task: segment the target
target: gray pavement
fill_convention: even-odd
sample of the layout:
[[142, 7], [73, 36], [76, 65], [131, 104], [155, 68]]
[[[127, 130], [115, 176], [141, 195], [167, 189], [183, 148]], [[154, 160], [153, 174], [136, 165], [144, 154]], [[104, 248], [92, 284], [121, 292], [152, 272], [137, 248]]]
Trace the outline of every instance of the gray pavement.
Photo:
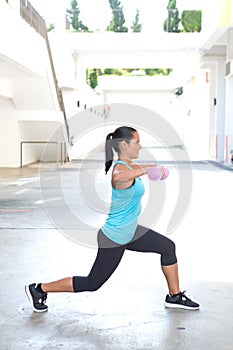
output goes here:
[[[232, 216], [232, 188], [233, 172], [209, 162], [193, 162], [193, 184], [192, 201], [182, 222], [170, 236], [176, 243], [179, 263], [181, 288], [201, 304], [200, 311], [169, 310], [164, 308], [163, 303], [167, 291], [165, 282], [160, 269], [159, 257], [153, 254], [127, 252], [117, 270], [108, 282], [99, 291], [92, 293], [68, 294], [50, 294], [48, 298], [49, 312], [42, 314], [35, 314], [31, 309], [24, 292], [24, 284], [34, 282], [44, 282], [68, 276], [87, 274], [95, 257], [96, 249], [88, 247], [82, 236], [75, 237], [75, 232], [84, 229], [87, 234], [96, 235], [97, 228], [103, 218], [103, 211], [94, 209], [85, 215], [88, 199], [95, 197], [97, 192], [102, 200], [110, 196], [101, 173], [101, 162], [95, 159], [84, 164], [77, 162], [67, 164], [58, 169], [53, 165], [25, 167], [21, 169], [0, 169], [0, 250], [1, 277], [0, 300], [0, 350], [38, 349], [125, 350], [206, 350], [233, 350], [233, 331]], [[163, 233], [170, 214], [166, 210], [153, 228]], [[70, 226], [66, 219], [66, 210], [62, 216], [62, 203], [78, 215], [77, 223], [73, 220]], [[86, 181], [82, 194], [78, 190], [76, 180], [81, 171]], [[170, 163], [170, 174], [168, 188], [172, 188], [176, 170]], [[95, 186], [96, 193], [92, 191], [93, 184], [88, 183], [93, 170], [97, 173]], [[55, 220], [55, 212], [63, 218]], [[61, 191], [65, 196], [60, 202]], [[62, 178], [56, 178], [62, 171]]]

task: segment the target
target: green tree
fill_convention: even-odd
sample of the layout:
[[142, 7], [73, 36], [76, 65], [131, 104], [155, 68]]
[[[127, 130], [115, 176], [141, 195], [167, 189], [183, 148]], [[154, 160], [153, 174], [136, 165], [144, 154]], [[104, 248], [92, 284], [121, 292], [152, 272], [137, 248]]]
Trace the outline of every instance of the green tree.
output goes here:
[[182, 12], [181, 17], [181, 23], [185, 32], [199, 32], [201, 31], [202, 21], [202, 12], [198, 10], [186, 10]]
[[172, 69], [168, 68], [146, 68], [145, 71], [146, 75], [151, 76], [160, 75], [167, 76], [171, 73]]
[[179, 12], [176, 6], [176, 0], [169, 0], [169, 2], [167, 8], [168, 12], [168, 16], [166, 20], [164, 22], [164, 31], [169, 32], [173, 32], [177, 33], [180, 32], [179, 27], [179, 23], [180, 21], [179, 16]]
[[113, 69], [111, 68], [105, 68], [103, 74], [105, 75], [109, 75], [113, 74]]
[[94, 68], [96, 69], [87, 69], [86, 74], [86, 79], [89, 86], [93, 89], [95, 89], [97, 87], [98, 83], [98, 69]]
[[71, 9], [67, 9], [66, 12], [67, 17], [69, 20], [74, 30], [80, 32], [89, 32], [89, 31], [88, 27], [83, 24], [79, 17], [80, 15], [80, 10], [78, 5], [77, 0], [71, 0]]
[[133, 22], [131, 28], [133, 33], [134, 32], [141, 32], [142, 28], [142, 24], [139, 23], [139, 20], [140, 12], [137, 8], [136, 10], [136, 13], [135, 18]]
[[110, 23], [107, 28], [107, 31], [120, 32], [128, 32], [128, 28], [124, 26], [125, 20], [124, 14], [123, 11], [123, 6], [122, 6], [120, 1], [116, 0], [109, 0], [109, 3], [112, 10], [112, 19]]

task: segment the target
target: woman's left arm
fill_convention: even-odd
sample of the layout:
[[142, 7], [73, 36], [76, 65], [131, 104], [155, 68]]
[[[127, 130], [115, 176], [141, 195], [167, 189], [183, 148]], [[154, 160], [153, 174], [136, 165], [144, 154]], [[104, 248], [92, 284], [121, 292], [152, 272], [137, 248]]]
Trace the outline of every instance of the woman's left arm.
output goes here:
[[160, 168], [162, 173], [162, 178], [164, 175], [164, 166], [162, 166], [158, 164], [154, 163], [155, 164], [143, 164], [137, 165], [139, 164], [134, 164], [133, 163], [132, 168], [136, 169], [140, 168], [145, 170], [145, 173], [147, 173], [149, 169], [154, 168]]

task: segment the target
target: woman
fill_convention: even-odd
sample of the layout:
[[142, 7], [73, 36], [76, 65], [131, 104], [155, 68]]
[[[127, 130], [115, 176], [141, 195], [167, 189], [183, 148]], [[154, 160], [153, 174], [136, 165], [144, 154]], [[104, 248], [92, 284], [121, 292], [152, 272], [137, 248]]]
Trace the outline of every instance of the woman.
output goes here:
[[[108, 134], [106, 139], [105, 152], [106, 155], [105, 166], [106, 175], [113, 164], [113, 148], [119, 156], [113, 167], [112, 174], [112, 199], [109, 214], [104, 224], [98, 233], [98, 250], [96, 259], [88, 276], [84, 277], [79, 276], [67, 277], [60, 280], [48, 283], [30, 284], [25, 287], [26, 293], [35, 312], [43, 312], [48, 310], [46, 303], [47, 293], [54, 292], [73, 292], [94, 291], [100, 288], [109, 278], [115, 270], [120, 262], [125, 250], [141, 252], [153, 252], [161, 255], [161, 267], [167, 282], [169, 292], [166, 297], [165, 302], [165, 307], [193, 310], [199, 309], [199, 305], [187, 297], [184, 293], [180, 291], [179, 284], [177, 260], [175, 252], [175, 245], [171, 240], [148, 228], [138, 225], [138, 220], [141, 210], [141, 198], [144, 193], [144, 187], [140, 177], [151, 171], [151, 168], [155, 168], [156, 164], [144, 165], [133, 164], [133, 159], [137, 159], [141, 148], [139, 134], [133, 127], [123, 126], [118, 128], [112, 133]], [[165, 169], [161, 166], [161, 179], [165, 173]]]

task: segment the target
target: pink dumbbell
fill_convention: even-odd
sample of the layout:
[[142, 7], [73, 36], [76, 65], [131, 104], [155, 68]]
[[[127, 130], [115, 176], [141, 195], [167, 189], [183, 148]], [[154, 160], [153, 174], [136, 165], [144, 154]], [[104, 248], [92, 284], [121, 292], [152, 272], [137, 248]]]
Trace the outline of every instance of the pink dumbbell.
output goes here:
[[169, 173], [168, 169], [164, 167], [163, 168], [163, 172], [161, 167], [153, 167], [148, 169], [147, 174], [150, 180], [155, 181], [161, 180], [165, 180], [168, 177]]
[[169, 172], [168, 168], [164, 167], [163, 168], [164, 174], [161, 178], [160, 180], [164, 180], [169, 176]]

